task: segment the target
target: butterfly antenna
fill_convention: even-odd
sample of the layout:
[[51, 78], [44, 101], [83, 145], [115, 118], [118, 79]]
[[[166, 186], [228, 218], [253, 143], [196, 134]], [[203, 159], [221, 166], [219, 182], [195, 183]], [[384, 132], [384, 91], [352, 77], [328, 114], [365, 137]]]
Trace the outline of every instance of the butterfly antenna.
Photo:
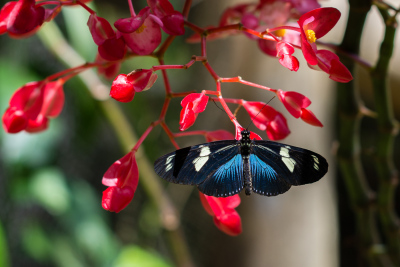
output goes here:
[[218, 106], [213, 98], [210, 99], [213, 101], [217, 108], [218, 108], [224, 112], [225, 112], [222, 108]]
[[271, 98], [260, 110], [256, 115], [251, 121], [247, 127], [246, 128], [247, 131], [249, 127], [253, 122], [253, 121], [261, 112], [275, 97], [275, 96]]

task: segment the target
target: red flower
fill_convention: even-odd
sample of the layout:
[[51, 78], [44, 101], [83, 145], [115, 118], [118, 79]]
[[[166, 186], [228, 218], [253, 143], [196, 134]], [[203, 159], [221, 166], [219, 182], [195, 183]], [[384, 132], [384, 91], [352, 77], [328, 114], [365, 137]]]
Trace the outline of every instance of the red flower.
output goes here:
[[262, 102], [253, 102], [243, 101], [243, 105], [246, 110], [249, 114], [255, 126], [261, 130], [266, 130], [267, 136], [268, 134], [269, 139], [274, 140], [279, 140], [284, 138], [288, 136], [290, 132], [285, 118], [282, 114], [271, 107]]
[[124, 40], [120, 34], [115, 32], [112, 28], [110, 24], [106, 19], [99, 17], [95, 14], [91, 14], [87, 23], [91, 34], [96, 45], [98, 45], [98, 52], [100, 56], [104, 59], [109, 61], [113, 61], [118, 60], [123, 58], [126, 52], [126, 46]]
[[278, 42], [276, 45], [277, 52], [277, 56], [279, 59], [280, 64], [292, 71], [297, 71], [299, 68], [299, 62], [296, 57], [292, 56], [295, 50], [294, 50], [293, 46], [288, 43], [284, 42]]
[[197, 117], [198, 113], [203, 112], [205, 109], [208, 102], [209, 97], [207, 96], [203, 93], [193, 93], [188, 95], [181, 101], [181, 105], [183, 108], [180, 114], [180, 130], [183, 131], [187, 129], [193, 125]]
[[139, 92], [150, 89], [155, 82], [157, 78], [157, 74], [150, 69], [137, 69], [127, 75], [123, 74], [118, 75], [113, 82], [111, 87], [110, 96], [118, 101], [123, 102], [129, 102], [133, 100], [135, 92]]
[[311, 65], [317, 65], [318, 63], [316, 52], [317, 50], [315, 42], [318, 39], [322, 37], [327, 33], [335, 26], [341, 15], [340, 11], [334, 8], [319, 8], [303, 14], [298, 21], [300, 27], [301, 33], [301, 45], [303, 54], [307, 62]]
[[315, 116], [310, 110], [306, 109], [312, 102], [305, 96], [299, 93], [291, 91], [287, 92], [281, 91], [283, 90], [278, 90], [278, 96], [280, 100], [284, 105], [290, 114], [296, 118], [301, 117], [302, 120], [314, 126], [322, 127], [322, 124]]
[[161, 42], [161, 34], [160, 25], [158, 25], [163, 23], [154, 15], [150, 14], [150, 8], [146, 7], [140, 11], [138, 15], [128, 18], [120, 19], [115, 22], [114, 25], [122, 35], [127, 46], [135, 53], [141, 55], [147, 55], [153, 52]]
[[45, 84], [42, 82], [31, 82], [18, 89], [14, 94], [10, 100], [10, 106], [3, 115], [3, 126], [6, 132], [11, 133], [16, 133], [25, 130], [28, 132], [38, 132], [47, 129], [48, 125], [48, 118], [54, 118], [59, 115], [63, 107], [64, 101], [64, 94], [62, 86], [64, 82], [63, 80], [58, 80], [56, 81]]
[[239, 235], [242, 231], [241, 219], [239, 215], [235, 209], [240, 203], [240, 199], [239, 195], [235, 195], [228, 197], [223, 197], [219, 198], [205, 195], [199, 192], [201, 201], [205, 210], [212, 216], [213, 216], [215, 225], [222, 231], [227, 234], [233, 236]]
[[234, 138], [234, 136], [229, 132], [225, 130], [217, 130], [215, 131], [207, 132], [205, 136], [207, 142], [211, 142], [221, 140], [233, 140]]
[[3, 7], [0, 12], [0, 35], [6, 32], [12, 37], [25, 37], [31, 35], [37, 31], [44, 21], [45, 15], [45, 9], [41, 6], [35, 6], [35, 0], [20, 0], [6, 3]]
[[27, 127], [29, 120], [35, 120], [39, 114], [42, 106], [43, 100], [43, 82], [31, 82], [26, 84], [17, 90], [13, 95], [10, 100], [10, 106], [6, 111], [3, 116], [3, 126], [6, 132], [11, 133], [15, 133], [19, 132], [23, 130]]
[[161, 20], [162, 24], [160, 25], [164, 31], [168, 34], [175, 35], [183, 35], [185, 31], [184, 30], [184, 22], [183, 15], [179, 12], [174, 10], [173, 6], [171, 4], [168, 0], [146, 0], [149, 6], [155, 15]]
[[134, 153], [130, 152], [111, 165], [104, 175], [102, 182], [104, 185], [109, 186], [103, 193], [102, 202], [102, 207], [106, 210], [113, 212], [119, 212], [127, 206], [132, 200], [137, 187], [139, 178], [139, 174], [137, 165]]
[[318, 63], [318, 67], [309, 65], [310, 68], [318, 70], [322, 70], [330, 75], [329, 78], [335, 81], [345, 83], [351, 81], [353, 78], [349, 70], [340, 62], [339, 57], [335, 54], [327, 50], [318, 50], [316, 54], [317, 56]]

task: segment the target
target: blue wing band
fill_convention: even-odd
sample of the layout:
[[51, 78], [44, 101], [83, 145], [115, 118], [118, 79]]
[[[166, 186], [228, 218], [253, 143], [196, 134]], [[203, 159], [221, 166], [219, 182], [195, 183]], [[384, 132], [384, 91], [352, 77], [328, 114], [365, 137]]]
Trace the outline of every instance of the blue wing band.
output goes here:
[[214, 173], [210, 174], [208, 178], [198, 185], [198, 189], [205, 194], [219, 197], [224, 196], [230, 196], [239, 193], [243, 188], [243, 162], [241, 154], [237, 154], [224, 164], [219, 167]]
[[256, 155], [251, 153], [250, 158], [250, 167], [252, 178], [252, 190], [256, 193], [263, 195], [270, 196], [281, 194], [287, 191], [292, 186], [289, 184], [277, 174], [277, 173], [269, 164], [265, 162]]

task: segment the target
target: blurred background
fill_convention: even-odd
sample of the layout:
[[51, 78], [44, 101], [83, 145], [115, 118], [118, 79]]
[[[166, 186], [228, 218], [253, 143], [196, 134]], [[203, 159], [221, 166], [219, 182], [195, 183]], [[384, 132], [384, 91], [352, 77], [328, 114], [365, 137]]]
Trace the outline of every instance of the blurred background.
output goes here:
[[[126, 209], [117, 214], [101, 209], [101, 194], [106, 187], [101, 184], [102, 176], [110, 165], [125, 154], [98, 101], [94, 99], [79, 78], [74, 78], [65, 84], [65, 106], [59, 118], [52, 120], [47, 131], [37, 134], [22, 133], [11, 135], [0, 132], [0, 266], [175, 266], [166, 230], [161, 225], [159, 212], [140, 184], [133, 200]], [[276, 59], [264, 55], [252, 41], [242, 35], [207, 43], [209, 62], [220, 76], [229, 77], [240, 76], [246, 80], [273, 88], [299, 92], [309, 97], [313, 103], [310, 107], [324, 125], [323, 129], [314, 127], [292, 118], [277, 99], [269, 104], [286, 115], [292, 134], [282, 142], [312, 150], [327, 158], [330, 166], [328, 174], [318, 183], [294, 188], [281, 196], [270, 198], [254, 195], [247, 197], [241, 194], [242, 202], [237, 209], [242, 218], [243, 233], [237, 237], [230, 237], [219, 231], [201, 205], [196, 188], [162, 183], [180, 214], [183, 233], [192, 259], [196, 266], [310, 266], [339, 266], [339, 256], [352, 251], [351, 226], [341, 223], [340, 229], [338, 214], [349, 215], [344, 191], [338, 195], [334, 155], [334, 104], [335, 85], [325, 73], [310, 70], [303, 59], [298, 73], [292, 73], [280, 65]], [[0, 110], [4, 111], [13, 92], [26, 82], [39, 80], [66, 68], [42, 43], [45, 25], [38, 35], [19, 40], [11, 39], [5, 35], [0, 36]], [[151, 90], [136, 95], [132, 103], [120, 105], [138, 137], [158, 117], [164, 98], [163, 82], [159, 79]], [[76, 51], [87, 61], [93, 61], [97, 51], [86, 25], [88, 14], [79, 8], [64, 8], [56, 21], [62, 33]], [[174, 92], [212, 90], [216, 85], [201, 64], [197, 63], [189, 69], [167, 71]], [[194, 1], [189, 20], [200, 26], [216, 25], [223, 10], [229, 6], [247, 1]], [[368, 61], [374, 62], [383, 33], [376, 10], [372, 10], [367, 23], [361, 55]], [[205, 112], [199, 116], [192, 130], [213, 130], [224, 129], [233, 133], [234, 129], [227, 116], [210, 102]], [[165, 64], [186, 64], [191, 56], [200, 54], [199, 44], [186, 44], [185, 39], [191, 34], [188, 29], [186, 35], [177, 37], [165, 56]], [[143, 151], [150, 162], [174, 149], [162, 129], [158, 126], [143, 143]], [[224, 97], [267, 102], [273, 95], [265, 91], [237, 84], [223, 84]], [[92, 5], [100, 16], [112, 22], [119, 18], [130, 16], [126, 1], [96, 1]], [[321, 1], [322, 6], [334, 6], [342, 12], [342, 17], [337, 26], [324, 38], [325, 42], [339, 43], [343, 34], [347, 15], [347, 1]], [[125, 61], [119, 73], [127, 73], [138, 68], [148, 68], [158, 63], [145, 57]], [[180, 99], [173, 99], [166, 120], [172, 131], [178, 132]], [[364, 101], [372, 107], [372, 94], [366, 74], [360, 69], [358, 79]], [[375, 124], [367, 119], [362, 123], [364, 143], [372, 142]], [[182, 147], [204, 142], [202, 137], [187, 137], [177, 140]], [[398, 71], [394, 71], [391, 77], [392, 88], [399, 88], [400, 79]], [[242, 109], [237, 116], [242, 125], [248, 125], [250, 119]], [[399, 55], [398, 50], [391, 64], [393, 70], [400, 69]], [[177, 10], [182, 10], [184, 0], [169, 0]], [[135, 10], [139, 10], [147, 4], [144, 0], [134, 1]], [[396, 112], [399, 116], [399, 93], [394, 91]], [[251, 129], [267, 139], [265, 134], [250, 125]], [[347, 231], [350, 238], [338, 238]], [[396, 164], [399, 168], [399, 155], [396, 151]], [[141, 173], [140, 180], [147, 177]]]

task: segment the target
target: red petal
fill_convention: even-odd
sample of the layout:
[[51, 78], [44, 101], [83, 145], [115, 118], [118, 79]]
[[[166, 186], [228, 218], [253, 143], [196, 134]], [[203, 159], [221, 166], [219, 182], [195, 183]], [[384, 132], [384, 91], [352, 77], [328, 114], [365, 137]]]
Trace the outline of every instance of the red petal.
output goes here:
[[234, 210], [230, 213], [224, 214], [218, 217], [214, 217], [214, 222], [217, 227], [222, 231], [227, 234], [233, 236], [239, 235], [242, 231], [241, 219], [238, 213]]
[[157, 76], [151, 69], [138, 69], [133, 71], [127, 75], [127, 78], [133, 85], [135, 92], [140, 92], [148, 89], [153, 85], [156, 80]]
[[119, 74], [114, 80], [111, 87], [110, 96], [116, 100], [122, 102], [129, 102], [133, 100], [135, 92], [133, 86], [132, 82], [128, 79], [126, 74]]
[[134, 190], [131, 188], [127, 186], [122, 188], [116, 187], [110, 187], [103, 191], [102, 202], [102, 207], [106, 210], [113, 212], [119, 212], [123, 209], [130, 203], [133, 198], [134, 194]]
[[42, 114], [46, 117], [50, 118], [54, 118], [58, 116], [61, 112], [64, 104], [65, 98], [63, 88], [64, 81], [62, 80], [57, 80], [59, 81], [51, 82], [47, 83], [44, 89], [44, 96], [43, 105], [41, 110], [41, 114]]
[[307, 109], [303, 109], [302, 111], [301, 118], [303, 121], [311, 125], [319, 127], [323, 127], [323, 124], [318, 120], [314, 114], [314, 113]]
[[284, 55], [292, 55], [295, 51], [293, 46], [288, 43], [284, 42], [281, 41], [276, 44], [277, 56], [278, 57], [280, 57]]
[[318, 63], [317, 57], [313, 47], [309, 44], [305, 35], [304, 31], [302, 31], [301, 34], [301, 46], [302, 52], [308, 64], [313, 65], [317, 65]]
[[2, 117], [3, 125], [4, 130], [8, 133], [17, 133], [23, 130], [27, 127], [28, 123], [28, 119], [25, 115], [23, 111], [18, 109], [15, 107], [9, 107], [5, 112]]
[[268, 124], [267, 131], [267, 135], [269, 139], [274, 140], [279, 140], [283, 139], [289, 135], [290, 133], [285, 117], [282, 114], [278, 113], [274, 119]]
[[98, 48], [98, 52], [103, 59], [110, 61], [115, 61], [123, 58], [126, 52], [126, 45], [124, 40], [122, 37], [117, 39], [116, 37], [112, 37], [114, 38], [106, 39]]
[[203, 206], [206, 211], [210, 216], [214, 216], [215, 215], [207, 199], [211, 196], [209, 196], [205, 195], [199, 191], [199, 194], [201, 202]]
[[275, 118], [277, 112], [275, 109], [268, 105], [262, 102], [244, 101], [243, 100], [243, 105], [246, 110], [249, 114], [251, 119], [255, 126], [261, 130], [266, 130], [267, 126], [268, 123]]
[[301, 109], [304, 108], [308, 107], [311, 103], [311, 101], [305, 96], [299, 93], [292, 91], [287, 91], [287, 92], [280, 90], [278, 90], [278, 96], [280, 100], [284, 105], [290, 114], [296, 118], [299, 118], [301, 114]]
[[[316, 35], [316, 38], [321, 38], [333, 28], [339, 20], [341, 15], [340, 11], [335, 8], [329, 7], [324, 8], [318, 8], [306, 13], [300, 17], [299, 22], [300, 27], [307, 31], [309, 29], [314, 31]], [[310, 22], [306, 23], [308, 19]], [[313, 20], [309, 19], [313, 17]]]
[[43, 82], [29, 82], [17, 90], [13, 95], [10, 100], [10, 107], [16, 107], [20, 110], [23, 110], [25, 113], [25, 115], [28, 119], [35, 120], [41, 110], [43, 102], [43, 97], [44, 93]]
[[114, 24], [115, 27], [122, 33], [131, 33], [135, 31], [141, 26], [142, 26], [144, 22], [149, 15], [150, 13], [150, 7], [146, 7], [141, 10], [137, 16], [128, 18], [118, 19]]
[[7, 31], [7, 25], [10, 13], [14, 8], [17, 2], [18, 1], [14, 1], [12, 2], [8, 2], [4, 5], [0, 11], [0, 35], [6, 33]]
[[19, 0], [15, 5], [9, 15], [7, 23], [7, 30], [9, 34], [16, 35], [23, 35], [31, 32], [36, 30], [43, 23], [45, 14], [45, 10], [42, 6], [37, 7], [34, 0]]
[[198, 113], [203, 112], [206, 108], [207, 102], [208, 104], [209, 97], [202, 93], [191, 93], [182, 99], [181, 104], [182, 107], [184, 107], [191, 103], [193, 104], [193, 108], [192, 108], [194, 113]]
[[353, 78], [350, 71], [338, 60], [333, 60], [331, 63], [331, 68], [329, 72], [330, 75], [329, 78], [335, 81], [339, 82], [346, 83], [352, 80]]
[[109, 22], [105, 19], [101, 17], [99, 17], [95, 14], [91, 14], [87, 23], [89, 30], [96, 45], [101, 45], [106, 40], [115, 37], [115, 33]]
[[279, 60], [280, 64], [285, 67], [292, 71], [297, 71], [299, 68], [299, 62], [296, 57], [289, 55], [283, 55]]
[[221, 203], [221, 205], [227, 208], [233, 209], [239, 206], [241, 202], [241, 200], [238, 194], [235, 195], [221, 198], [218, 198]]
[[29, 120], [28, 124], [25, 130], [30, 133], [35, 133], [43, 131], [47, 129], [48, 128], [49, 120], [43, 114], [39, 114], [35, 120]]
[[149, 16], [145, 21], [143, 25], [142, 24], [143, 30], [141, 31], [136, 31], [129, 34], [123, 34], [123, 37], [127, 46], [135, 53], [141, 55], [147, 55], [152, 53], [157, 47], [161, 42], [161, 31], [159, 25], [153, 21]]
[[182, 35], [185, 33], [184, 26], [184, 21], [183, 16], [180, 12], [176, 11], [173, 12], [173, 13], [162, 18], [161, 20], [163, 23], [162, 29], [168, 34], [173, 35]]
[[183, 131], [187, 129], [193, 125], [197, 116], [196, 115], [193, 111], [193, 104], [191, 101], [189, 104], [184, 107], [181, 111], [180, 116], [180, 131]]

